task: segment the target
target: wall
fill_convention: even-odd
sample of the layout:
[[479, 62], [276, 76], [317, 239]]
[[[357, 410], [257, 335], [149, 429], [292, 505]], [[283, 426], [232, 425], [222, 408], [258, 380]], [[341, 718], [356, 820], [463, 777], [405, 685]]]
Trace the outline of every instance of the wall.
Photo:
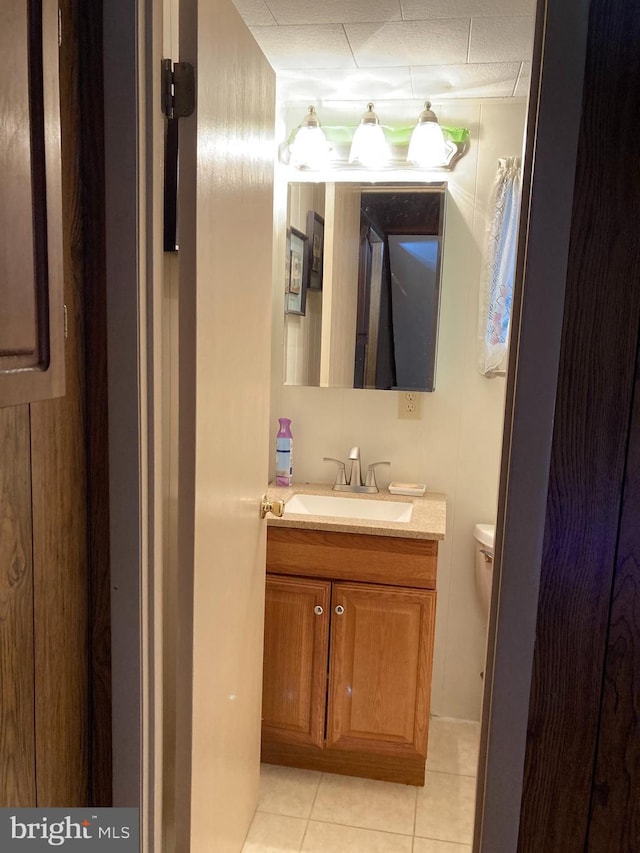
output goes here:
[[[332, 471], [321, 459], [325, 455], [344, 459], [350, 446], [360, 444], [364, 463], [385, 459], [392, 460], [390, 473], [379, 481], [384, 487], [391, 478], [424, 481], [429, 489], [447, 495], [447, 536], [440, 548], [432, 710], [434, 714], [476, 720], [480, 718], [485, 628], [474, 585], [474, 523], [495, 520], [504, 402], [504, 378], [484, 379], [476, 370], [478, 296], [489, 196], [499, 157], [521, 155], [525, 115], [524, 100], [444, 101], [437, 110], [441, 123], [470, 128], [472, 148], [449, 176], [441, 306], [435, 393], [423, 395], [423, 419], [417, 422], [397, 419], [398, 395], [392, 392], [282, 386], [281, 318], [274, 301], [272, 420], [273, 437], [278, 416], [291, 417], [294, 437], [294, 478], [296, 482], [331, 482]], [[283, 220], [277, 209], [283, 198], [282, 188], [276, 194], [276, 223]]]
[[353, 355], [357, 321], [358, 266], [360, 246], [360, 192], [343, 183], [327, 183], [326, 190], [327, 221], [333, 223], [333, 228], [326, 228], [324, 249], [326, 280], [323, 284], [324, 302], [322, 335], [321, 384], [333, 387], [349, 387], [353, 385]]
[[[285, 382], [289, 384], [319, 384], [320, 372], [320, 344], [322, 324], [323, 292], [307, 290], [306, 299], [305, 315], [286, 314], [284, 320], [285, 350], [287, 357], [285, 365]], [[307, 212], [312, 209], [324, 218], [324, 193], [319, 185], [308, 183], [289, 185], [289, 219], [288, 224], [303, 233], [307, 232]], [[285, 282], [288, 278], [288, 258], [285, 258]]]

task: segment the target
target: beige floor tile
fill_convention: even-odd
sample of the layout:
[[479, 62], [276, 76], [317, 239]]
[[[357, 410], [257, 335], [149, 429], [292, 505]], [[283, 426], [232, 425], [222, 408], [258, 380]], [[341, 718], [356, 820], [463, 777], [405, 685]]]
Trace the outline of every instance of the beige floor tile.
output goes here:
[[438, 772], [426, 772], [425, 787], [418, 792], [415, 833], [418, 837], [468, 844], [472, 842], [476, 781], [473, 777], [454, 775]]
[[471, 853], [471, 845], [455, 843], [451, 842], [420, 838], [416, 837], [414, 841], [413, 853]]
[[260, 775], [260, 791], [257, 811], [308, 819], [321, 776], [319, 772], [266, 764], [262, 764]]
[[412, 838], [409, 836], [333, 824], [310, 821], [301, 850], [305, 853], [412, 853]]
[[307, 820], [258, 812], [255, 815], [241, 853], [299, 853], [307, 822]]
[[433, 717], [430, 721], [429, 732], [428, 757], [426, 766], [427, 770], [462, 775], [473, 776], [477, 774], [478, 755], [480, 734], [480, 723], [476, 722], [446, 718]]
[[323, 774], [311, 815], [312, 819], [330, 823], [334, 823], [400, 834], [412, 835], [413, 831], [417, 788], [400, 784], [328, 774]]

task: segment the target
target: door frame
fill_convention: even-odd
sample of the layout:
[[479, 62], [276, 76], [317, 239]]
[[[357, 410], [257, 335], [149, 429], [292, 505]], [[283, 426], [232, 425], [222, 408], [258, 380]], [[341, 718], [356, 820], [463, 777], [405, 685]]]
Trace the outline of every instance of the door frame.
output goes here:
[[[535, 174], [522, 208], [530, 213], [519, 253], [517, 280], [524, 283], [515, 300], [496, 544], [495, 573], [481, 747], [486, 763], [479, 789], [475, 844], [489, 850], [516, 849], [517, 843], [537, 603], [563, 307], [589, 4], [588, 0], [539, 0], [536, 38], [545, 58], [542, 80], [535, 60], [532, 75], [535, 93], [530, 102], [525, 176]], [[152, 559], [161, 521], [156, 499], [162, 474], [154, 454], [157, 438], [160, 389], [154, 381], [154, 351], [160, 333], [152, 300], [159, 297], [160, 276], [154, 276], [153, 163], [148, 120], [153, 111], [158, 68], [153, 63], [159, 6], [151, 0], [114, 0], [105, 6], [104, 25], [107, 268], [112, 609], [114, 805], [141, 806], [142, 850], [153, 850], [158, 818], [157, 790], [161, 788], [162, 761], [156, 761], [162, 732], [154, 649], [158, 629], [154, 617], [160, 558]]]
[[163, 119], [158, 106], [163, 5], [153, 0], [113, 0], [103, 3], [103, 46], [105, 147], [105, 233], [106, 259], [109, 482], [111, 583], [111, 616], [113, 805], [140, 809], [140, 850], [162, 850], [162, 622], [154, 617], [162, 613], [163, 511], [167, 474], [162, 465], [163, 432], [162, 339], [162, 201], [153, 190], [161, 184], [162, 155], [156, 140], [162, 138]]
[[140, 108], [138, 88], [130, 83], [140, 79], [141, 69], [138, 53], [139, 4], [133, 0], [115, 0], [103, 9], [105, 152], [105, 212], [109, 429], [109, 461], [111, 588], [113, 781], [113, 806], [142, 806], [141, 789], [142, 712], [141, 603], [144, 566], [142, 554], [146, 508], [143, 503], [142, 482], [144, 476], [141, 377], [141, 308], [143, 304], [144, 280], [139, 258], [144, 249], [140, 236], [141, 206]]
[[542, 555], [566, 284], [589, 14], [589, 0], [539, 0], [537, 15], [523, 167], [523, 191], [506, 396], [491, 605], [487, 646], [479, 766], [474, 839], [474, 850], [517, 850]]

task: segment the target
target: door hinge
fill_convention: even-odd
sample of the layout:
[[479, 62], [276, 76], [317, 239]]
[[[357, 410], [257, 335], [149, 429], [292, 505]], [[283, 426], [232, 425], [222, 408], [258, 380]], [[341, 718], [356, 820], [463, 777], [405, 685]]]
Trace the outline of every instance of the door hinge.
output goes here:
[[58, 47], [60, 48], [62, 45], [62, 12], [61, 8], [58, 8]]
[[67, 340], [68, 336], [68, 311], [67, 306], [65, 303], [63, 306], [63, 319], [64, 335], [64, 339]]
[[163, 114], [170, 119], [188, 117], [193, 113], [195, 106], [195, 78], [193, 65], [187, 62], [173, 63], [171, 59], [162, 59], [162, 93], [161, 98]]
[[166, 252], [174, 252], [178, 250], [177, 198], [178, 194], [178, 165], [179, 119], [190, 116], [195, 110], [195, 77], [193, 65], [186, 62], [173, 63], [171, 59], [162, 59], [161, 96], [162, 111], [166, 117], [164, 187], [164, 226], [163, 245]]

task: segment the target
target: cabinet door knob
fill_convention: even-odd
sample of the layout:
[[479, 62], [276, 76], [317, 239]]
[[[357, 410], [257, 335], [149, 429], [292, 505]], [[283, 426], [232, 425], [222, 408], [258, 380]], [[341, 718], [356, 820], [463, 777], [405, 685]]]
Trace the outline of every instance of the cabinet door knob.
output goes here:
[[321, 605], [317, 605], [314, 607], [314, 611], [315, 615], [322, 615], [324, 611], [323, 612], [323, 608]]
[[344, 612], [344, 607], [341, 605], [337, 605], [335, 608], [335, 613], [339, 615], [342, 615]]

